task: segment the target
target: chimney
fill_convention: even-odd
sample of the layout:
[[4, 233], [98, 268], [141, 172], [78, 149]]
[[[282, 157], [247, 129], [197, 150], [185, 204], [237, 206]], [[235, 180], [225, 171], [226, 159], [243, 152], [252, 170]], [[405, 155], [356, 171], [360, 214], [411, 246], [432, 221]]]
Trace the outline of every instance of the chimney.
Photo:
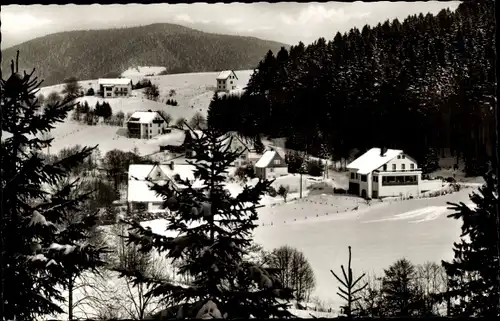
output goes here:
[[380, 155], [382, 158], [385, 154], [387, 150], [388, 149], [384, 146], [380, 148], [381, 152], [380, 151]]

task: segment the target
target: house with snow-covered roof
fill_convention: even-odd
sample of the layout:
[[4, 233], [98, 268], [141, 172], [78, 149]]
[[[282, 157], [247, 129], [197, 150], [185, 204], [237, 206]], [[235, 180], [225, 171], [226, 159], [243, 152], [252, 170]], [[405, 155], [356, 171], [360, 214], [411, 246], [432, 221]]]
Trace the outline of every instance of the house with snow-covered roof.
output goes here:
[[160, 185], [171, 184], [169, 185], [178, 190], [186, 187], [179, 183], [177, 178], [187, 180], [192, 184], [194, 188], [203, 187], [202, 182], [195, 179], [194, 174], [195, 166], [187, 164], [130, 164], [128, 171], [127, 202], [134, 207], [139, 204], [145, 205], [148, 212], [166, 211], [163, 205], [164, 199], [150, 188], [155, 183]]
[[217, 92], [228, 92], [232, 90], [236, 89], [236, 82], [238, 79], [234, 71], [232, 70], [224, 70], [226, 71], [221, 71], [217, 77], [216, 76], [217, 86]]
[[255, 165], [255, 173], [258, 178], [265, 179], [271, 179], [286, 175], [288, 174], [288, 166], [285, 161], [281, 156], [276, 150], [269, 150], [265, 151], [261, 158], [259, 159]]
[[167, 129], [167, 122], [164, 118], [159, 112], [155, 111], [147, 110], [149, 111], [137, 111], [132, 114], [130, 118], [126, 120], [128, 132], [128, 137], [131, 138], [149, 139], [155, 136], [160, 135], [165, 133]]
[[98, 81], [98, 91], [102, 97], [107, 98], [124, 97], [128, 97], [131, 95], [132, 87], [132, 83], [131, 79], [125, 78], [99, 78]]
[[400, 150], [381, 148], [372, 148], [356, 159], [347, 166], [349, 173], [349, 193], [357, 195], [366, 198], [375, 198], [389, 196], [397, 196], [401, 195], [410, 196], [418, 196], [421, 192], [421, 176], [422, 172], [414, 159]]

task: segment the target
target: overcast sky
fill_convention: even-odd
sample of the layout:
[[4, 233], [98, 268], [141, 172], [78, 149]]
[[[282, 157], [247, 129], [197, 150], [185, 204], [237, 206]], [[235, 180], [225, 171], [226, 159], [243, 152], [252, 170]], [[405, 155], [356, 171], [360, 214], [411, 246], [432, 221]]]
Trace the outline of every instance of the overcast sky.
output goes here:
[[86, 29], [97, 29], [143, 25], [165, 22], [179, 24], [208, 32], [243, 35], [278, 41], [289, 44], [295, 44], [302, 40], [307, 45], [321, 36], [331, 40], [337, 31], [344, 32], [355, 26], [361, 28], [366, 24], [373, 26], [388, 19], [398, 18], [402, 20], [409, 15], [429, 12], [435, 14], [444, 8], [456, 9], [460, 1], [440, 2], [436, 1], [424, 2], [376, 2], [364, 3], [359, 1], [350, 3], [340, 2], [316, 3], [267, 3], [263, 2], [250, 4], [237, 3], [229, 4], [153, 4], [145, 5], [139, 4], [117, 5], [33, 5], [25, 6], [13, 5], [3, 6], [0, 14], [2, 26], [2, 49], [28, 40], [55, 32]]

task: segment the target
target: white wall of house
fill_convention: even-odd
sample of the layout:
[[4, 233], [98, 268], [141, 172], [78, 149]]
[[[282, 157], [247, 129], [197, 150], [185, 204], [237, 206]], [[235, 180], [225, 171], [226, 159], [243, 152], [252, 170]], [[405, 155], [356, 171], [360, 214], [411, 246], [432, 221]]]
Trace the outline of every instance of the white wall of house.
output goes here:
[[233, 73], [225, 79], [217, 79], [217, 91], [229, 91], [235, 89], [236, 89], [236, 82], [237, 80]]
[[120, 84], [103, 84], [103, 97], [106, 98], [124, 97], [128, 97], [131, 95], [132, 87], [131, 89], [131, 84], [124, 85]]
[[270, 179], [279, 178], [277, 177], [288, 175], [288, 168], [286, 167], [269, 167], [264, 169], [265, 171], [265, 177], [266, 179]]
[[395, 170], [398, 171], [405, 170], [407, 171], [416, 169], [418, 166], [415, 160], [407, 155], [403, 154], [401, 154], [396, 157], [385, 164], [386, 166], [386, 170], [384, 166], [379, 167], [378, 170], [383, 171], [391, 171]]

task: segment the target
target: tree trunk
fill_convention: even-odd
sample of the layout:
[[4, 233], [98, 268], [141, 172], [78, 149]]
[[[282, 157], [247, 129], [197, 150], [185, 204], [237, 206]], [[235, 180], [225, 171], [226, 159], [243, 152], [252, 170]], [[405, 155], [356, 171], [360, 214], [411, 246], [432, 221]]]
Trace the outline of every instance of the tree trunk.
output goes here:
[[69, 278], [68, 291], [68, 320], [73, 320], [73, 295], [74, 281], [73, 276], [70, 276]]

